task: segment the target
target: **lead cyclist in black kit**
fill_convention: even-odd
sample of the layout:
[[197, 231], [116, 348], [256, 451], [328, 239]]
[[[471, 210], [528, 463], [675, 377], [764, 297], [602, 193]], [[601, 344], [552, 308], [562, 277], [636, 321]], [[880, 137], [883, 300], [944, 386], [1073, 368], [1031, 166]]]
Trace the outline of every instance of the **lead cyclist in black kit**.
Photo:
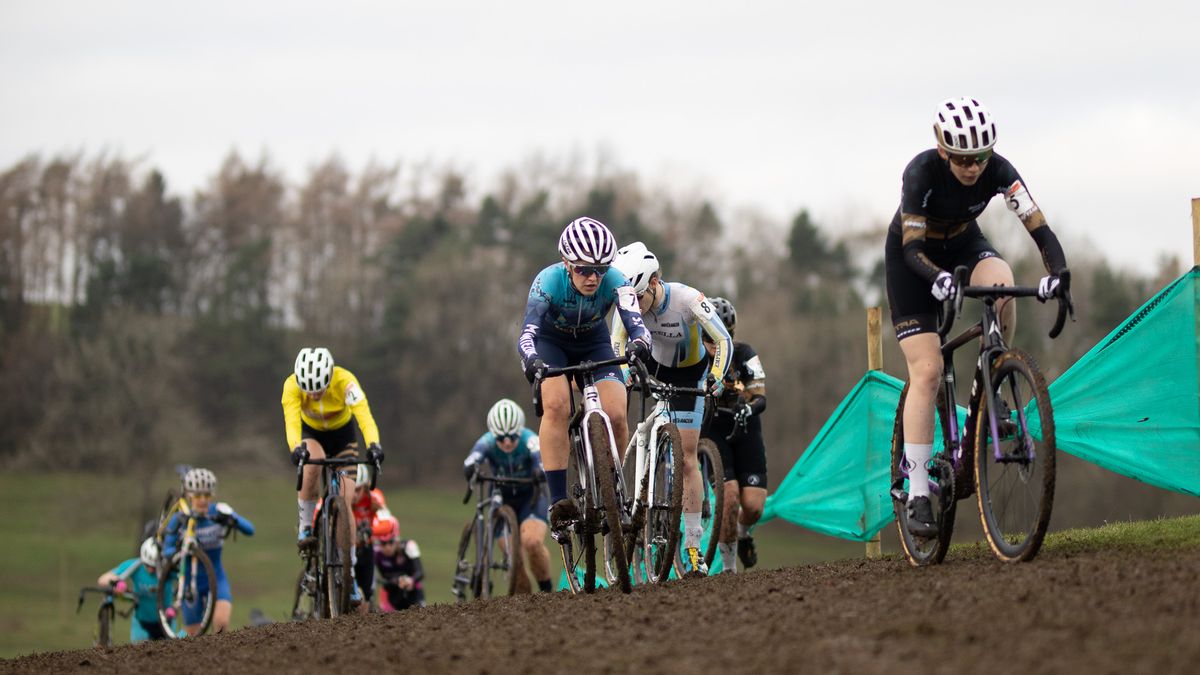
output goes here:
[[[1002, 195], [1036, 243], [1048, 274], [1039, 281], [1038, 296], [1040, 302], [1055, 297], [1060, 285], [1060, 277], [1067, 268], [1063, 249], [1012, 163], [992, 150], [996, 140], [996, 126], [989, 110], [974, 98], [949, 98], [937, 106], [933, 127], [938, 146], [918, 154], [904, 170], [901, 203], [888, 229], [885, 251], [886, 284], [893, 325], [907, 364], [909, 389], [903, 413], [905, 458], [911, 485], [907, 503], [909, 530], [922, 538], [936, 535], [937, 527], [928, 494], [928, 468], [933, 442], [933, 409], [943, 362], [937, 332], [937, 303], [953, 295], [952, 269], [960, 264], [970, 268], [970, 286], [1013, 285], [1013, 272], [982, 233], [976, 219], [995, 195]], [[1015, 306], [1006, 298], [998, 302], [1005, 340], [1010, 341], [1015, 325]]]

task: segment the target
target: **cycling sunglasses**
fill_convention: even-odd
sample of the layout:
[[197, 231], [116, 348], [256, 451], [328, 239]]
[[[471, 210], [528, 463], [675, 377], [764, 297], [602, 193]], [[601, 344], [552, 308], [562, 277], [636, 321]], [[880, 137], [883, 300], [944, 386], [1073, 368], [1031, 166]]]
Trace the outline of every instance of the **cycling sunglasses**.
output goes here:
[[609, 269], [609, 265], [596, 265], [592, 266], [576, 265], [572, 265], [572, 271], [584, 278], [586, 278], [594, 275], [603, 277]]
[[513, 433], [511, 434], [505, 434], [496, 436], [496, 441], [515, 441], [519, 439], [519, 433]]
[[947, 152], [949, 161], [959, 167], [966, 168], [975, 164], [984, 165], [989, 161], [993, 154], [993, 150], [988, 150], [975, 154], [957, 154]]

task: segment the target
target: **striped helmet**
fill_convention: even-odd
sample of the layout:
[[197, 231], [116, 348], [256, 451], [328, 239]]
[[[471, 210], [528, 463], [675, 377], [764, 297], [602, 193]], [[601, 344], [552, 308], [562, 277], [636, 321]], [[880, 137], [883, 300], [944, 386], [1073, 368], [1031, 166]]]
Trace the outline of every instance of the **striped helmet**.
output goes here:
[[958, 154], [972, 154], [982, 152], [992, 148], [996, 141], [996, 130], [992, 115], [986, 106], [974, 99], [965, 97], [947, 99], [939, 104], [936, 110], [933, 128], [939, 145], [945, 151]]
[[321, 391], [327, 388], [331, 381], [334, 362], [329, 350], [325, 348], [302, 348], [295, 361], [294, 370], [297, 382], [301, 390], [310, 393]]
[[638, 241], [623, 247], [618, 251], [613, 261], [613, 265], [627, 278], [639, 296], [647, 290], [651, 277], [660, 270], [658, 258], [646, 246], [643, 242]]
[[489, 411], [487, 417], [487, 425], [490, 432], [495, 436], [499, 436], [519, 433], [525, 424], [525, 416], [520, 406], [512, 400], [505, 398], [496, 402]]
[[185, 473], [182, 480], [184, 491], [190, 493], [204, 493], [211, 494], [215, 492], [217, 484], [217, 480], [213, 472], [204, 468], [192, 468]]
[[616, 247], [614, 237], [608, 228], [598, 220], [586, 217], [576, 219], [567, 225], [560, 237], [558, 247], [560, 253], [569, 263], [591, 265], [608, 264], [612, 262]]

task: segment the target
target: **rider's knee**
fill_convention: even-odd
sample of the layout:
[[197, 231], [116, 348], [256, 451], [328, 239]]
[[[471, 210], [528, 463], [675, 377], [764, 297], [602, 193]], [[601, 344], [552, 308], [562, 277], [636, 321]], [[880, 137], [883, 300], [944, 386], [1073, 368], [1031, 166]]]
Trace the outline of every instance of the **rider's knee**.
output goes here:
[[742, 504], [741, 510], [743, 519], [752, 523], [757, 522], [759, 518], [761, 518], [763, 511], [763, 507], [761, 503]]
[[547, 419], [555, 421], [565, 421], [569, 415], [570, 409], [568, 399], [555, 397], [543, 399], [543, 420]]
[[940, 360], [936, 359], [928, 359], [909, 365], [909, 381], [911, 387], [921, 387], [930, 390], [936, 390], [942, 374], [942, 364]]

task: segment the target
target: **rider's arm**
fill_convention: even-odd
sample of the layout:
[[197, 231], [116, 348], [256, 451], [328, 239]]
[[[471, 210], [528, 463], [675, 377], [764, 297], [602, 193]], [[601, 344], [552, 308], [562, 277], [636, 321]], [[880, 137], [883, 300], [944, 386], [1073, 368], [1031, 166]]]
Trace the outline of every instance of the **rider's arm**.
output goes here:
[[413, 570], [411, 577], [414, 584], [422, 580], [424, 575], [423, 568], [420, 557], [420, 551], [416, 541], [409, 539], [405, 545], [405, 554], [412, 563]]
[[907, 213], [901, 213], [901, 224], [904, 260], [909, 269], [932, 284], [943, 270], [931, 261], [925, 251], [926, 235], [926, 218], [922, 215]]
[[523, 433], [529, 433], [525, 440], [526, 445], [529, 450], [532, 461], [532, 468], [533, 478], [540, 482], [545, 482], [545, 474], [540, 451], [540, 437], [529, 429], [525, 429]]
[[469, 478], [473, 474], [475, 466], [484, 460], [486, 451], [488, 446], [486, 440], [487, 436], [486, 434], [478, 440], [463, 463], [464, 474]]
[[651, 341], [651, 336], [644, 326], [638, 301], [634, 288], [626, 283], [615, 288], [616, 302], [616, 310], [615, 315], [619, 316], [628, 338], [632, 340], [642, 339], [649, 348]]
[[744, 363], [744, 373], [749, 379], [744, 388], [749, 397], [748, 403], [751, 407], [753, 414], [757, 416], [766, 411], [766, 398], [765, 371], [757, 354], [751, 351], [751, 355]]
[[242, 533], [249, 536], [254, 535], [255, 529], [251, 521], [241, 516], [235, 511], [231, 510], [229, 516], [232, 525], [238, 529]]
[[281, 400], [285, 422], [285, 429], [289, 452], [301, 442], [302, 423], [301, 418], [301, 402], [303, 394], [298, 385], [294, 375], [290, 375], [285, 381]]
[[181, 513], [176, 512], [170, 518], [164, 529], [164, 534], [163, 543], [161, 549], [161, 558], [166, 559], [175, 553], [179, 538], [179, 530], [184, 518]]
[[1067, 268], [1064, 252], [1058, 239], [1048, 225], [1043, 213], [1029, 194], [1019, 175], [1005, 192], [1006, 204], [1018, 217], [1037, 245], [1045, 268], [1050, 274], [1057, 275]]
[[379, 431], [370, 409], [367, 399], [356, 377], [348, 371], [344, 371], [348, 380], [344, 392], [344, 401], [346, 406], [350, 408], [357, 422], [362, 434], [364, 442], [369, 446], [380, 443]]
[[710, 369], [710, 375], [718, 381], [724, 378], [729, 369], [733, 349], [732, 338], [711, 304], [701, 292], [692, 302], [689, 309], [692, 314], [715, 346]]
[[550, 308], [551, 296], [543, 287], [544, 280], [547, 276], [547, 270], [543, 270], [535, 279], [529, 291], [523, 323], [523, 328], [518, 339], [518, 350], [523, 366], [538, 357], [535, 344], [537, 335], [541, 328], [543, 319]]

